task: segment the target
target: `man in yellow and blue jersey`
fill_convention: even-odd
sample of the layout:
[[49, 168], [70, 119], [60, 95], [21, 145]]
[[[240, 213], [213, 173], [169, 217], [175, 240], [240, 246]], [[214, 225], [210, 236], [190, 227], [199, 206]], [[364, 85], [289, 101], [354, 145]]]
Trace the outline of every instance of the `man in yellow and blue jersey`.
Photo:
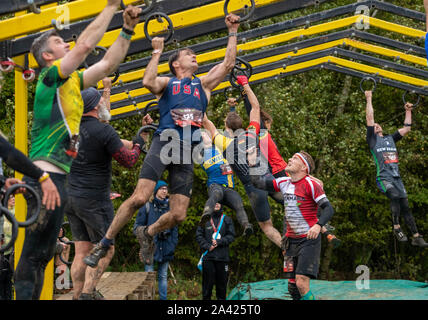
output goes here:
[[207, 184], [209, 197], [206, 202], [202, 216], [201, 215], [200, 225], [203, 226], [209, 221], [214, 210], [216, 203], [221, 203], [227, 206], [236, 212], [236, 216], [239, 223], [242, 227], [246, 236], [253, 234], [253, 227], [249, 222], [248, 217], [244, 209], [242, 200], [240, 195], [234, 188], [233, 172], [229, 164], [222, 154], [212, 142], [211, 138], [206, 132], [202, 132], [203, 146], [204, 144], [203, 155], [203, 162], [201, 166], [208, 176]]

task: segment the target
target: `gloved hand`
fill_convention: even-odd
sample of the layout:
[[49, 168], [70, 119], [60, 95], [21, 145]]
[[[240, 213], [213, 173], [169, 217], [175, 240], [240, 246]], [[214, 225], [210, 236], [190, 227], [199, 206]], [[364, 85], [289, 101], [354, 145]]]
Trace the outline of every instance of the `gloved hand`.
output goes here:
[[248, 84], [248, 78], [244, 75], [240, 75], [238, 76], [237, 77], [237, 83], [242, 86], [243, 86], [247, 84]]
[[145, 143], [144, 139], [141, 136], [141, 135], [137, 133], [133, 138], [132, 141], [134, 145], [137, 144], [140, 146], [140, 150], [142, 151], [144, 149]]

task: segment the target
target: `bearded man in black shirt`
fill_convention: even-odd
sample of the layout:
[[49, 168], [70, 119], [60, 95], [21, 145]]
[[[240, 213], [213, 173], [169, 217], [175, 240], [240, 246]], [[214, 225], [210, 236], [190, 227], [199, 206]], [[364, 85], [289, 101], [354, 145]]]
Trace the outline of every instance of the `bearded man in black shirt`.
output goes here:
[[[75, 255], [71, 269], [71, 275], [73, 283], [73, 299], [86, 300], [103, 299], [95, 287], [114, 254], [114, 246], [111, 246], [107, 255], [96, 268], [90, 268], [82, 260], [102, 238], [113, 220], [114, 210], [110, 197], [110, 190], [113, 158], [121, 165], [128, 168], [132, 167], [137, 161], [144, 143], [144, 138], [136, 136], [133, 141], [121, 140], [112, 126], [105, 122], [109, 120], [109, 87], [104, 89], [103, 97], [94, 87], [81, 91], [84, 104], [84, 110], [80, 126], [80, 132], [79, 151], [77, 157], [73, 161], [68, 179], [68, 199], [65, 211], [69, 221], [75, 246]], [[148, 114], [143, 120], [143, 125], [152, 123], [152, 120]]]

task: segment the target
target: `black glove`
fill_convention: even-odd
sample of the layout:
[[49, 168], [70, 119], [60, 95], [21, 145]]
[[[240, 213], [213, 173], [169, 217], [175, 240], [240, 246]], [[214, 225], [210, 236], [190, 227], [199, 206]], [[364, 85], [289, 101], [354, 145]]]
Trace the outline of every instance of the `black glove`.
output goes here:
[[142, 132], [138, 131], [138, 133], [133, 137], [132, 141], [134, 145], [137, 144], [140, 146], [140, 150], [143, 151], [145, 145], [145, 141], [144, 140], [141, 136], [140, 133]]

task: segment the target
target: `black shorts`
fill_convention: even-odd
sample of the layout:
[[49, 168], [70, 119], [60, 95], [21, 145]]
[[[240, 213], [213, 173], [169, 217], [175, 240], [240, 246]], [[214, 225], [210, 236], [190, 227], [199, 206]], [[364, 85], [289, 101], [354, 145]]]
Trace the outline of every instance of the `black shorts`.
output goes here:
[[399, 177], [391, 177], [387, 178], [383, 177], [377, 177], [376, 179], [377, 185], [381, 192], [385, 193], [386, 194], [389, 189], [395, 188], [396, 190], [395, 194], [397, 194], [398, 198], [407, 198], [407, 194], [403, 183], [401, 178]]
[[257, 188], [250, 183], [244, 185], [245, 190], [249, 199], [253, 212], [258, 222], [263, 222], [267, 221], [271, 218], [270, 213], [270, 208], [268, 200], [268, 192]]
[[106, 200], [96, 200], [71, 196], [69, 196], [65, 210], [65, 214], [67, 215], [73, 237], [72, 241], [85, 241], [94, 243], [98, 243], [104, 236], [114, 217], [114, 210], [113, 205], [110, 199]]
[[[288, 238], [288, 243], [286, 251], [284, 258], [284, 265], [287, 261], [292, 263], [293, 265], [292, 271], [284, 272], [283, 277], [287, 279], [295, 279], [296, 274], [306, 276], [312, 279], [316, 279], [318, 274], [319, 266], [320, 262], [321, 244], [321, 233], [317, 239], [310, 239], [304, 238], [298, 239]], [[289, 265], [288, 266], [288, 270], [290, 270]]]
[[161, 177], [164, 171], [168, 169], [169, 175], [168, 174], [169, 194], [181, 194], [190, 198], [192, 192], [193, 178], [193, 169], [194, 167], [192, 157], [193, 147], [176, 141], [178, 145], [175, 149], [171, 147], [172, 141], [160, 141], [160, 135], [154, 135], [152, 141], [150, 148], [144, 160], [139, 177], [141, 179], [148, 179], [157, 182]]

